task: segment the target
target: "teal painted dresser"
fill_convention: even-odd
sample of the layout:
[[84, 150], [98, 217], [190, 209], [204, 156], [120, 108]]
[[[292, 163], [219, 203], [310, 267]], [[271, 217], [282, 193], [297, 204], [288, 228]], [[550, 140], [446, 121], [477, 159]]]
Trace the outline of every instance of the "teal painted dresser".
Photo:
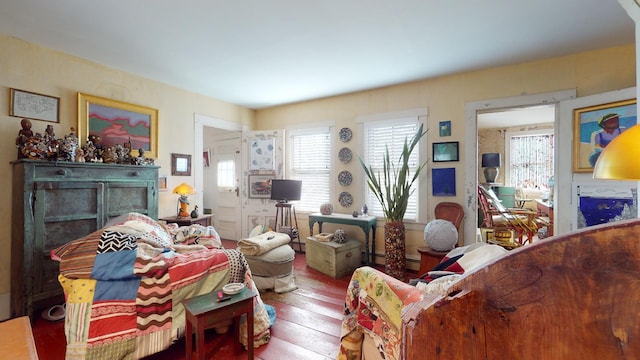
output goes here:
[[32, 316], [35, 310], [63, 302], [62, 289], [57, 280], [59, 263], [50, 259], [50, 250], [102, 228], [109, 220], [127, 212], [140, 212], [157, 220], [158, 214], [158, 166], [146, 166], [42, 161], [35, 160], [19, 160], [13, 162], [12, 209], [11, 318], [26, 315]]

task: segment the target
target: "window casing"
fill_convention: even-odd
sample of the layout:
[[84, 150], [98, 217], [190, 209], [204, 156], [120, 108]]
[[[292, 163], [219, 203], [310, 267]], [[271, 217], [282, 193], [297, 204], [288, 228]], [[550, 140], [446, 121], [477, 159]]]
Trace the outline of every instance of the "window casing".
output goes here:
[[322, 204], [330, 201], [331, 148], [331, 139], [330, 130], [329, 126], [320, 128], [292, 130], [289, 134], [289, 172], [287, 178], [298, 180], [302, 180], [301, 200], [295, 204], [297, 211], [310, 212], [316, 212]]
[[[397, 164], [404, 147], [405, 139], [408, 141], [413, 137], [419, 126], [417, 117], [410, 117], [384, 121], [366, 122], [364, 126], [364, 155], [363, 160], [367, 166], [371, 166], [375, 175], [383, 172], [383, 162], [386, 149], [388, 146], [390, 159], [393, 163]], [[380, 217], [384, 217], [382, 207], [372, 191], [365, 185], [365, 203], [367, 204], [370, 214]], [[405, 215], [405, 220], [417, 220], [418, 204], [418, 180], [413, 185], [413, 193], [410, 197]], [[410, 161], [410, 177], [414, 174], [420, 161], [419, 156], [419, 152], [417, 149], [411, 154]], [[381, 181], [384, 181], [382, 174]]]

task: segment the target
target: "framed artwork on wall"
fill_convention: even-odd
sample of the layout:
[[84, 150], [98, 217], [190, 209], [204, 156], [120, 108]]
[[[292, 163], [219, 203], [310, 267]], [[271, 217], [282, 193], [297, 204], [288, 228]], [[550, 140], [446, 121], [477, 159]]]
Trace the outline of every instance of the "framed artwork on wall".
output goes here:
[[210, 161], [211, 153], [210, 149], [207, 149], [203, 150], [203, 155], [204, 167], [210, 167]]
[[626, 129], [637, 123], [637, 116], [636, 99], [625, 100], [581, 108], [574, 109], [574, 120], [573, 137], [574, 141], [573, 168], [573, 172], [592, 172], [601, 151], [606, 147], [609, 142]]
[[455, 168], [432, 168], [432, 196], [456, 196], [456, 187]]
[[159, 175], [158, 180], [158, 185], [159, 191], [168, 191], [168, 179], [167, 175]]
[[439, 136], [442, 137], [451, 136], [451, 121], [449, 120], [445, 121], [440, 121], [439, 124]]
[[110, 146], [131, 144], [132, 156], [138, 156], [141, 148], [144, 152], [145, 157], [152, 158], [157, 158], [158, 144], [157, 125], [158, 111], [152, 108], [104, 98], [78, 93], [78, 137], [81, 143], [85, 143], [90, 135], [101, 137], [102, 146]]
[[271, 181], [274, 177], [274, 174], [266, 174], [268, 175], [260, 174], [250, 174], [248, 178], [249, 186], [249, 198], [265, 198], [269, 199], [271, 196], [271, 188], [272, 186]]
[[442, 162], [459, 161], [459, 142], [434, 142], [432, 145], [432, 158], [433, 162]]
[[250, 163], [249, 170], [275, 170], [274, 166], [275, 158], [275, 138], [262, 138], [260, 139], [254, 139], [250, 140], [250, 147], [249, 151]]
[[40, 120], [59, 123], [59, 108], [60, 98], [11, 88], [10, 91], [10, 108], [9, 115], [12, 116], [26, 118], [36, 120]]
[[186, 154], [182, 154], [172, 153], [171, 156], [171, 175], [176, 176], [191, 176], [191, 155]]

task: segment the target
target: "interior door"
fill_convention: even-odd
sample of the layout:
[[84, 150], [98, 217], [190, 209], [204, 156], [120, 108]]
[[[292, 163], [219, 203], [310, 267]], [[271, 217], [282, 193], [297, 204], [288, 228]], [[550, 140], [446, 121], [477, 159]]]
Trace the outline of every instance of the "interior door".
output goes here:
[[[241, 222], [237, 220], [241, 219], [240, 190], [241, 167], [240, 150], [240, 133], [234, 132], [218, 132], [213, 137], [211, 152], [211, 164], [205, 171], [205, 179], [207, 183], [205, 187], [212, 196], [213, 224], [220, 236], [225, 239], [236, 240], [241, 238]], [[209, 199], [207, 195], [205, 202]]]
[[254, 184], [268, 182], [269, 179], [284, 179], [284, 130], [270, 130], [266, 131], [243, 131], [242, 148], [242, 160], [243, 166], [242, 189], [242, 233], [245, 237], [257, 225], [275, 226], [276, 209], [274, 200], [270, 200], [270, 188], [268, 192], [255, 191], [250, 185]]

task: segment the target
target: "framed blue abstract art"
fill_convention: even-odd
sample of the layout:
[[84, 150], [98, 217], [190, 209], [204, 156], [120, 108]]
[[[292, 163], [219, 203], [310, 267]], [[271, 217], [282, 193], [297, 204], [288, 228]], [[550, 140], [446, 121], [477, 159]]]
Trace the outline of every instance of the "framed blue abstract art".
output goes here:
[[577, 229], [596, 225], [628, 219], [632, 219], [638, 217], [637, 197], [637, 188], [634, 183], [633, 185], [613, 185], [609, 183], [607, 184], [580, 184], [576, 186], [577, 206]]
[[432, 168], [432, 192], [433, 196], [456, 196], [456, 189], [455, 168]]

